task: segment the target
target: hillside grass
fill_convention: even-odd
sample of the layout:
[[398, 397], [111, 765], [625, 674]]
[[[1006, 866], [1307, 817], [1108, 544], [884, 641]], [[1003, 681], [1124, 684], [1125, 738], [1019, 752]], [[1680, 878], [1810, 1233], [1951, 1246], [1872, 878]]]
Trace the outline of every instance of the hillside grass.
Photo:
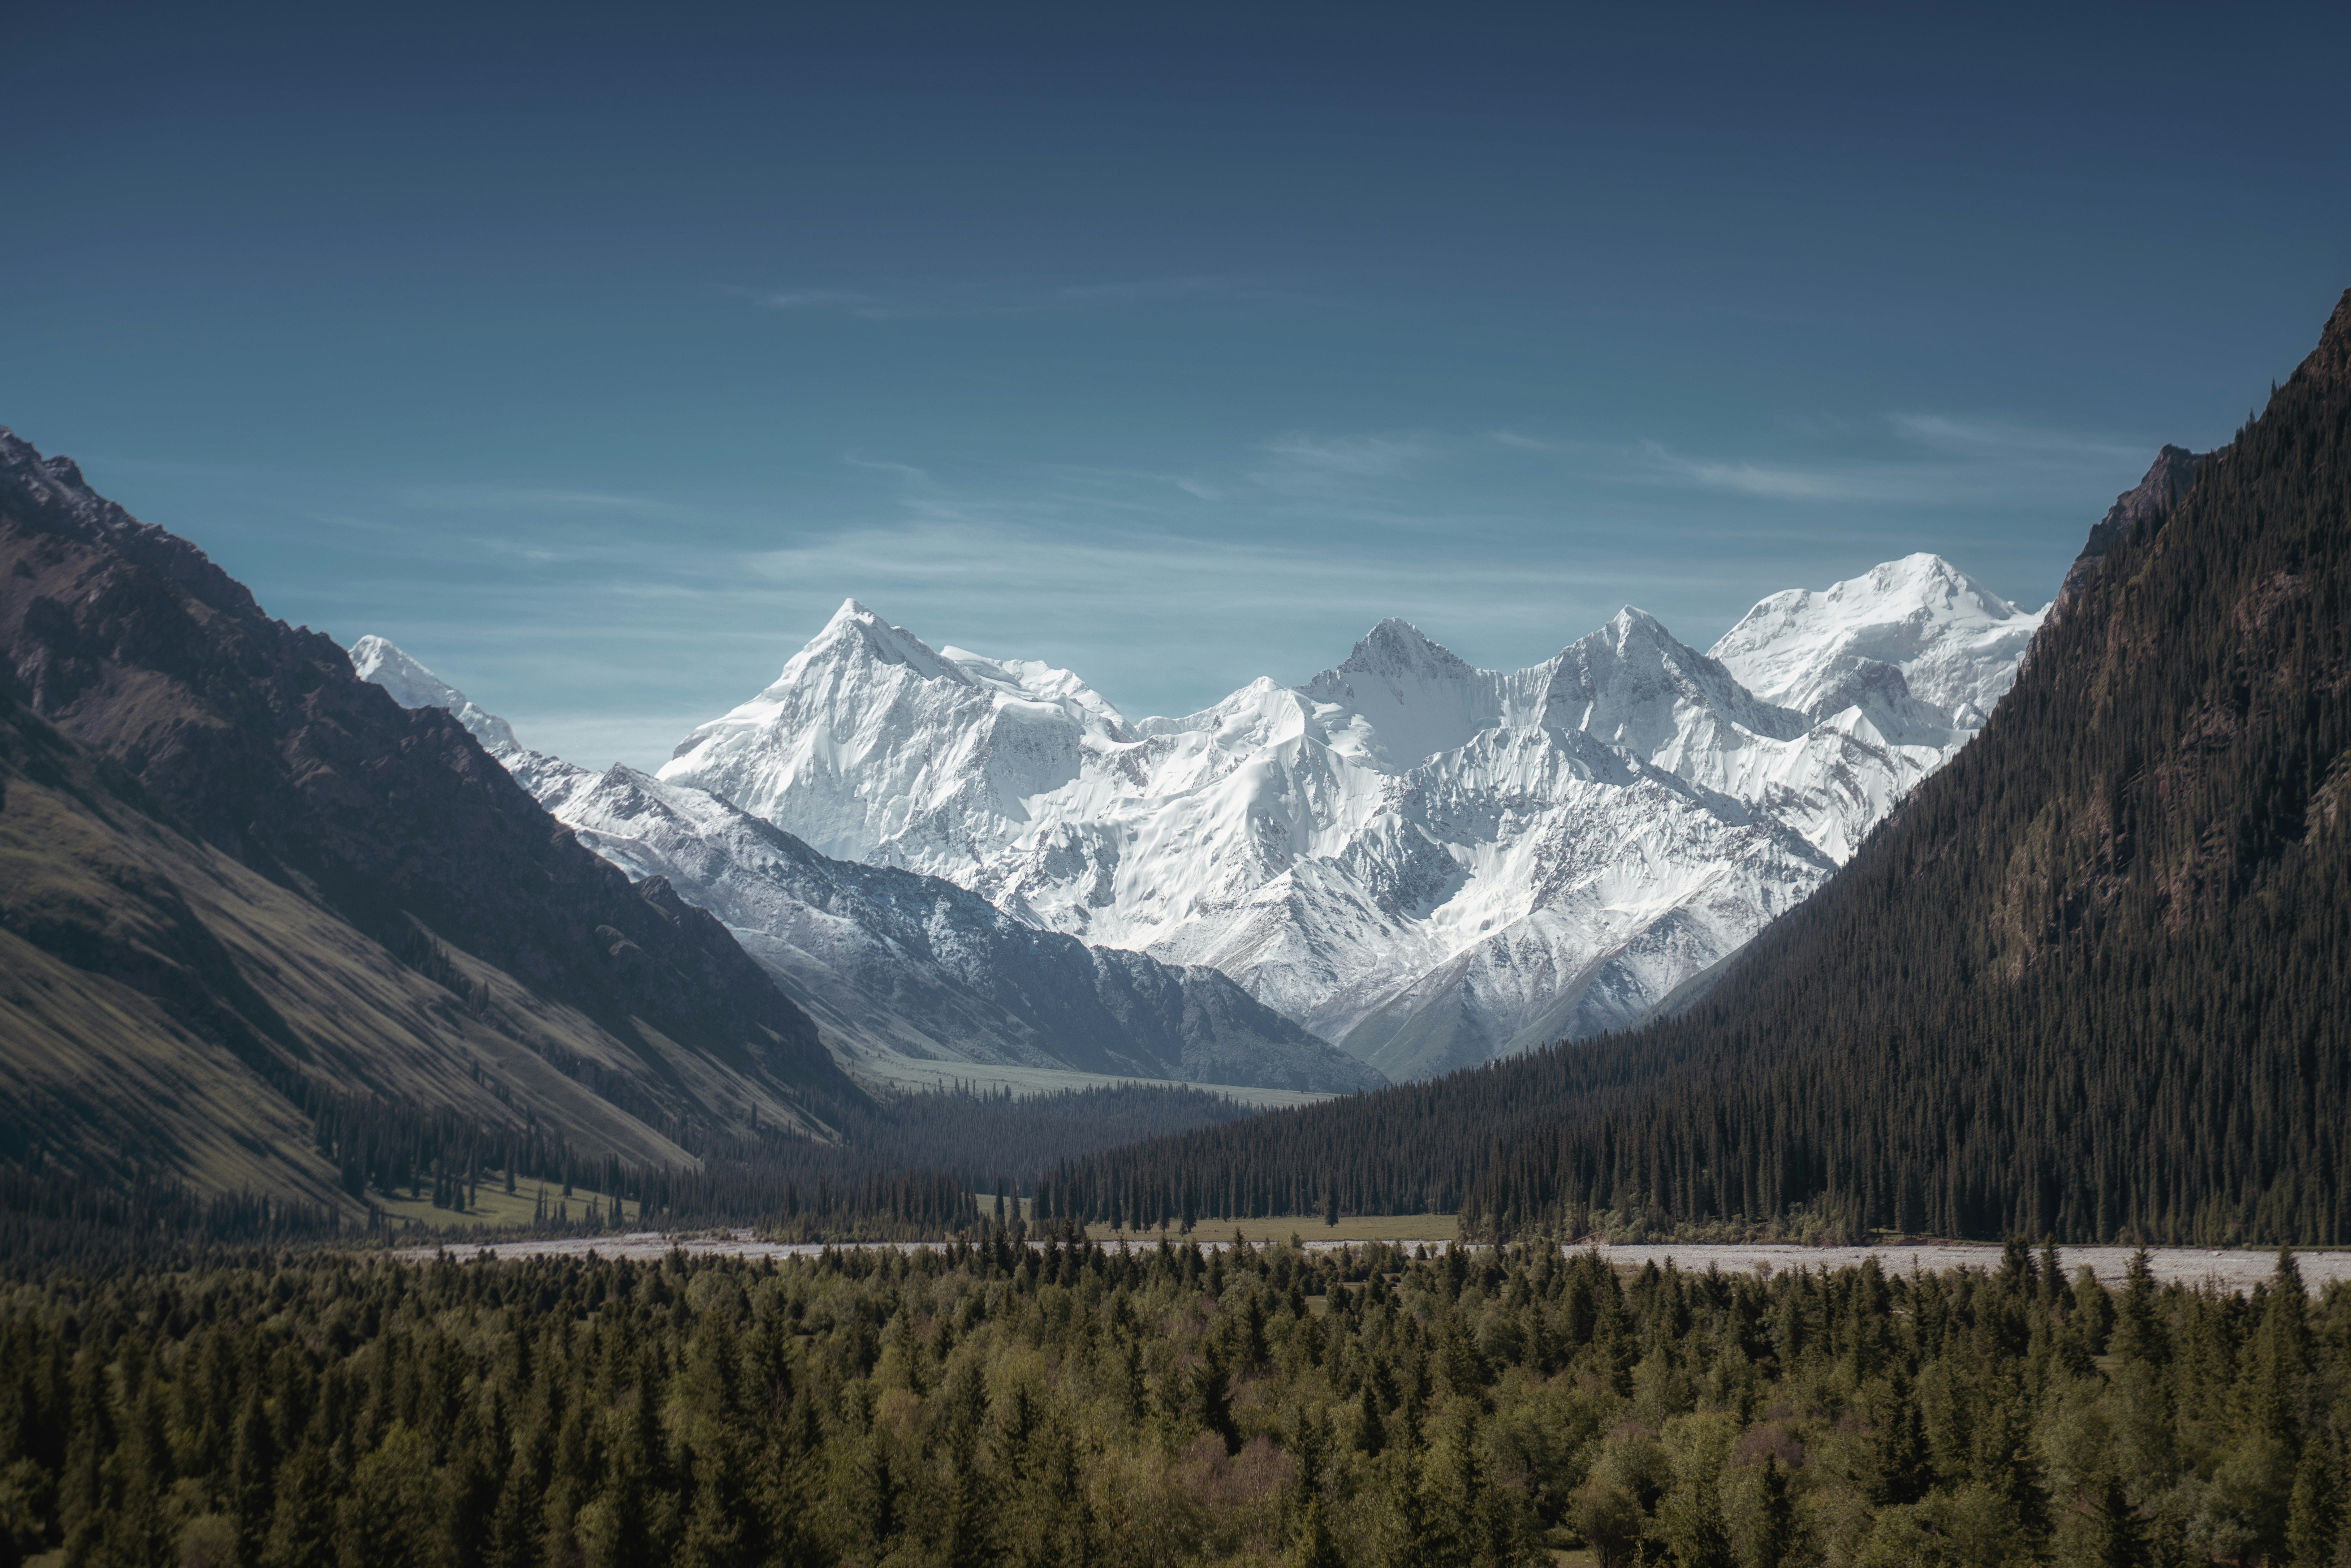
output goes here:
[[[542, 1184], [528, 1180], [519, 1184], [515, 1194], [507, 1193], [501, 1185], [484, 1184], [472, 1207], [461, 1210], [434, 1207], [428, 1192], [413, 1197], [395, 1197], [370, 1190], [369, 1200], [395, 1224], [412, 1223], [433, 1230], [503, 1229], [532, 1225]], [[575, 1186], [571, 1198], [562, 1198], [559, 1185], [546, 1185], [547, 1215], [549, 1219], [584, 1219], [591, 1203], [596, 1204], [608, 1225], [618, 1226], [634, 1222], [638, 1214], [622, 1199]]]

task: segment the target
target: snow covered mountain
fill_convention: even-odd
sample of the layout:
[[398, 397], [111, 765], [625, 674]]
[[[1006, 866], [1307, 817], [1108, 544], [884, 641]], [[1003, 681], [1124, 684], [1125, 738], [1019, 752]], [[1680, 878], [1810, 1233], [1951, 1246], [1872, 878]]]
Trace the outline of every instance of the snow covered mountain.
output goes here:
[[1013, 919], [968, 890], [908, 871], [839, 862], [710, 793], [618, 767], [601, 774], [518, 745], [508, 725], [480, 708], [389, 642], [371, 635], [352, 645], [353, 667], [408, 706], [444, 706], [580, 841], [636, 879], [663, 876], [686, 902], [714, 913], [808, 1012], [845, 1067], [886, 1080], [904, 1078], [908, 1061], [1019, 1067], [1292, 1091], [1340, 1092], [1383, 1083], [1382, 1075], [1268, 1008], [1217, 969], [1174, 966], [1138, 952], [1100, 949]]
[[369, 634], [357, 640], [349, 650], [354, 671], [360, 679], [381, 685], [402, 706], [411, 708], [439, 707], [447, 710], [490, 752], [518, 749], [517, 739], [506, 721], [486, 712], [387, 640]]
[[1259, 679], [1197, 715], [1131, 723], [1071, 672], [930, 645], [851, 601], [758, 696], [691, 734], [659, 777], [722, 797], [834, 857], [919, 872], [974, 890], [1020, 922], [1181, 964], [1211, 966], [1393, 1078], [1418, 1077], [1635, 1020], [1816, 886], [1903, 794], [1965, 742], [2009, 682], [2041, 615], [2019, 611], [1936, 557], [1919, 555], [1820, 592], [1773, 595], [1703, 655], [1633, 608], [1541, 665], [1511, 673], [1476, 670], [1399, 619], [1380, 622], [1340, 664], [1295, 687]]

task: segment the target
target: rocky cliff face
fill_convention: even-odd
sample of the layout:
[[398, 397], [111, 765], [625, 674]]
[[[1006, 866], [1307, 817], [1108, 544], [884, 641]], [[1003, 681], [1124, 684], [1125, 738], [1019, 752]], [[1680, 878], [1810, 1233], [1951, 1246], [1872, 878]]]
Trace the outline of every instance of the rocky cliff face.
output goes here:
[[2115, 504], [2089, 533], [2082, 551], [2069, 568], [2054, 602], [2060, 615], [2078, 601], [2099, 561], [2138, 528], [2168, 511], [2181, 497], [2198, 472], [2216, 453], [2195, 454], [2177, 445], [2166, 444], [2138, 485], [2118, 496]]
[[682, 1127], [728, 1130], [758, 1109], [770, 1125], [799, 1118], [802, 1100], [856, 1093], [822, 1049], [812, 1023], [713, 919], [657, 882], [634, 886], [550, 819], [456, 720], [435, 709], [408, 710], [355, 674], [345, 653], [326, 636], [269, 619], [246, 591], [185, 539], [137, 521], [90, 489], [69, 459], [47, 459], [0, 431], [0, 660], [28, 712], [130, 776], [166, 822], [387, 952], [429, 952], [477, 976], [486, 992], [573, 1020], [562, 1032], [612, 1042], [627, 1097]]

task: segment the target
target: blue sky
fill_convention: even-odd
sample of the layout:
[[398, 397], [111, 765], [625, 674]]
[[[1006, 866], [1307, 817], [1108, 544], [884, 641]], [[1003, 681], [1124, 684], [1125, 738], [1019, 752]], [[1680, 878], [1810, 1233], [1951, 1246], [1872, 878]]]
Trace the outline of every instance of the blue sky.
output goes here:
[[288, 621], [390, 636], [542, 745], [588, 763], [658, 761], [690, 725], [750, 695], [850, 595], [931, 640], [1073, 666], [1130, 714], [1190, 710], [1259, 674], [1301, 681], [1393, 613], [1487, 666], [1531, 664], [1634, 601], [1703, 647], [1758, 597], [1932, 549], [2019, 601], [2044, 601], [2089, 524], [2164, 441], [2220, 442], [2303, 353], [2351, 274], [2351, 18], [2344, 12], [1867, 8], [1658, 10], [1602, 22], [1567, 11], [1188, 6], [1153, 19], [1083, 8], [859, 8], [846, 23], [789, 11], [388, 8], [372, 17], [90, 5], [16, 20], [0, 67], [0, 141], [11, 150], [0, 276], [0, 424], [80, 460], [99, 488], [201, 544]]

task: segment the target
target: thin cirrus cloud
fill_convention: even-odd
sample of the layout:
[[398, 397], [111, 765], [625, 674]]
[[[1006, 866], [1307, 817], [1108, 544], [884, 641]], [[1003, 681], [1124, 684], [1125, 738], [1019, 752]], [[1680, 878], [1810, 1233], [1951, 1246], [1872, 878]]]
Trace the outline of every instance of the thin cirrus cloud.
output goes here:
[[[778, 588], [831, 583], [934, 644], [953, 643], [998, 655], [1045, 656], [1071, 664], [1129, 713], [1157, 704], [1166, 688], [1163, 679], [1134, 680], [1137, 658], [1198, 657], [1203, 650], [1164, 639], [1186, 625], [1212, 643], [1238, 623], [1274, 633], [1256, 650], [1280, 667], [1226, 672], [1198, 694], [1203, 702], [1258, 674], [1294, 682], [1343, 657], [1353, 639], [1384, 615], [1402, 611], [1434, 632], [1468, 622], [1525, 638], [1529, 664], [1563, 637], [1600, 623], [1615, 607], [1625, 579], [1587, 563], [1535, 563], [1466, 556], [1444, 560], [1365, 554], [1343, 557], [1277, 543], [1215, 543], [1138, 528], [1075, 540], [1062, 531], [1008, 525], [999, 518], [940, 516], [894, 526], [855, 528], [800, 540], [746, 558], [748, 569]], [[1138, 646], [1137, 631], [1148, 628], [1156, 647]]]
[[1322, 436], [1293, 432], [1264, 444], [1259, 448], [1281, 470], [1321, 476], [1327, 476], [1351, 479], [1379, 479], [1395, 477], [1428, 464], [1441, 454], [1435, 439], [1421, 434], [1376, 434]]
[[1808, 463], [1692, 455], [1655, 441], [1641, 444], [1633, 466], [1652, 480], [1771, 500], [1907, 507], [1994, 503], [2047, 494], [2052, 485], [2103, 479], [2152, 452], [2152, 444], [1982, 418], [1966, 418], [1944, 414], [1897, 413], [1886, 416], [1881, 426], [1899, 451], [1896, 456], [1833, 456]]
[[2107, 434], [2089, 434], [2041, 425], [2030, 425], [2001, 419], [1968, 418], [1929, 413], [1894, 413], [1886, 421], [1899, 435], [1919, 444], [1955, 452], [1976, 452], [2101, 463], [2146, 455], [2147, 449], [2143, 444]]
[[[528, 741], [583, 758], [656, 766], [687, 727], [750, 695], [850, 596], [926, 640], [1071, 667], [1129, 716], [1193, 711], [1257, 675], [1294, 683], [1338, 662], [1369, 625], [1400, 614], [1474, 663], [1511, 669], [1538, 662], [1632, 601], [1701, 648], [1764, 592], [1830, 581], [1900, 550], [1882, 546], [1892, 513], [1905, 539], [1928, 540], [1949, 503], [2022, 493], [2056, 472], [2110, 478], [2128, 443], [1947, 414], [1899, 413], [1788, 438], [1793, 457], [1696, 453], [1572, 431], [1295, 430], [1156, 468], [852, 449], [837, 454], [841, 484], [805, 483], [795, 494], [635, 497], [583, 487], [442, 486], [404, 492], [407, 507], [481, 521], [442, 536], [484, 569], [451, 573], [446, 554], [431, 562], [441, 597], [419, 657], [442, 642], [460, 666], [525, 671], [559, 644], [569, 651], [528, 683], [538, 700], [503, 705]], [[1725, 506], [1734, 495], [1773, 503], [1760, 512]]]
[[904, 308], [867, 294], [831, 288], [785, 288], [766, 291], [740, 290], [758, 308], [770, 311], [834, 313], [872, 320], [892, 319], [908, 313]]
[[413, 509], [474, 513], [573, 514], [585, 512], [666, 518], [679, 515], [677, 504], [644, 497], [571, 488], [478, 485], [438, 485], [404, 487], [397, 495], [399, 504]]
[[1230, 275], [1173, 275], [1001, 290], [977, 287], [920, 290], [888, 295], [828, 287], [725, 287], [720, 292], [745, 299], [760, 310], [816, 315], [833, 315], [879, 322], [916, 318], [999, 317], [1089, 311], [1211, 298], [1275, 299], [1311, 304], [1305, 298], [1273, 288], [1263, 280]]

